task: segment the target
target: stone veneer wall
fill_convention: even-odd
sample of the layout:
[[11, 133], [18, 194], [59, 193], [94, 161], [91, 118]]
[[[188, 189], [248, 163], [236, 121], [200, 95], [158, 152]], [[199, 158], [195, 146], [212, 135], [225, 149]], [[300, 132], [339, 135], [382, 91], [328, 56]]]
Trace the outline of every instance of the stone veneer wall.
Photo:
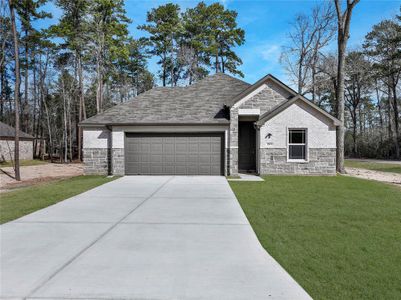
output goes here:
[[[0, 140], [0, 161], [9, 161], [14, 160], [14, 140]], [[28, 141], [24, 140], [20, 140], [19, 147], [19, 158], [22, 160], [32, 160], [33, 158], [33, 141], [31, 140]]]
[[227, 171], [229, 175], [234, 175], [238, 174], [238, 131], [239, 122], [238, 109], [253, 109], [255, 108], [260, 109], [260, 113], [261, 115], [273, 109], [287, 100], [286, 98], [287, 94], [284, 95], [285, 92], [281, 91], [279, 92], [274, 85], [273, 86], [270, 82], [266, 82], [266, 87], [254, 96], [247, 100], [238, 107], [231, 108], [230, 113], [230, 127], [228, 165]]
[[267, 86], [257, 94], [252, 97], [239, 106], [240, 109], [260, 109], [260, 114], [262, 115], [267, 112], [270, 111], [281, 104], [288, 100], [284, 96], [280, 94], [271, 87]]
[[330, 148], [310, 148], [308, 154], [309, 158], [309, 162], [287, 162], [287, 149], [279, 148], [265, 148], [260, 150], [260, 174], [293, 174], [316, 175], [336, 175], [336, 149]]
[[110, 153], [109, 149], [105, 148], [83, 148], [84, 174], [87, 175], [106, 175], [110, 174]]
[[112, 170], [113, 175], [125, 175], [125, 158], [124, 149], [122, 148], [113, 148], [112, 151]]
[[234, 175], [238, 174], [238, 109], [231, 109], [230, 114], [230, 120], [229, 139], [227, 153], [227, 175]]

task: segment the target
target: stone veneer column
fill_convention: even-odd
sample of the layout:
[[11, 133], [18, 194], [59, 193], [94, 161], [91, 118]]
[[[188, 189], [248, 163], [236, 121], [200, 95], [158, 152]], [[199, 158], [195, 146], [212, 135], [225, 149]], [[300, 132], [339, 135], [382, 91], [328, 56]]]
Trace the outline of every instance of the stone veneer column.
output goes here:
[[112, 174], [115, 175], [125, 175], [125, 158], [124, 149], [122, 148], [113, 148], [112, 151]]
[[108, 175], [109, 171], [109, 163], [108, 148], [83, 148], [84, 175]]
[[235, 108], [230, 110], [230, 131], [229, 138], [228, 159], [228, 175], [237, 175], [238, 173], [238, 109]]
[[111, 134], [112, 135], [111, 144], [112, 167], [112, 174], [114, 175], [118, 175], [120, 176], [125, 175], [125, 152], [124, 147], [125, 143], [124, 138], [125, 138], [125, 134], [123, 131], [117, 130], [114, 127]]

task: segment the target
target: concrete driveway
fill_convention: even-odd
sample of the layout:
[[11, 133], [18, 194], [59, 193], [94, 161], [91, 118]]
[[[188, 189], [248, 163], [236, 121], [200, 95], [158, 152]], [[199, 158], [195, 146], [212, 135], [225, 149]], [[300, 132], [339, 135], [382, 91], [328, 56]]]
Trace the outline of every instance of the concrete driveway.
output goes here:
[[47, 208], [1, 226], [1, 298], [48, 299], [293, 299], [311, 299], [306, 293], [260, 245], [239, 204], [224, 177], [131, 176], [119, 179]]

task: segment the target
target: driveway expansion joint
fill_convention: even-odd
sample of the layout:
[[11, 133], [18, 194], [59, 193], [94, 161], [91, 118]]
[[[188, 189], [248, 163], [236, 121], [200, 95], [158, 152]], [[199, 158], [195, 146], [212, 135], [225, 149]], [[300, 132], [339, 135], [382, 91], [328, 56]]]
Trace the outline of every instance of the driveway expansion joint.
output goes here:
[[66, 262], [62, 266], [58, 268], [35, 288], [31, 291], [28, 294], [24, 299], [30, 298], [31, 296], [41, 288], [48, 282], [69, 265], [80, 256], [94, 245], [104, 237], [126, 218], [135, 211], [148, 200], [150, 199], [170, 181], [175, 177], [169, 178], [153, 192], [146, 198], [137, 205], [125, 215], [105, 231], [94, 240]]
[[[252, 299], [311, 300], [309, 296], [261, 246], [249, 222], [225, 178], [217, 185], [215, 177], [159, 176], [128, 176], [91, 190], [90, 194], [81, 194], [12, 222], [2, 228], [2, 283], [8, 289], [1, 289], [2, 296], [27, 300], [100, 300], [223, 299]], [[121, 194], [132, 195], [129, 199], [120, 197]], [[179, 184], [190, 180], [191, 184]]]

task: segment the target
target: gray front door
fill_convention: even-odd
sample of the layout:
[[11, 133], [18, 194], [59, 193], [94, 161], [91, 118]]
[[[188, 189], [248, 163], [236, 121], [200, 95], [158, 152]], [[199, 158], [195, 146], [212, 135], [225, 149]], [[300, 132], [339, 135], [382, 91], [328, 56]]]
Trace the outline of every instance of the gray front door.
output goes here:
[[222, 151], [224, 135], [220, 133], [143, 133], [127, 133], [125, 145], [125, 171], [127, 175], [223, 175], [223, 166]]

